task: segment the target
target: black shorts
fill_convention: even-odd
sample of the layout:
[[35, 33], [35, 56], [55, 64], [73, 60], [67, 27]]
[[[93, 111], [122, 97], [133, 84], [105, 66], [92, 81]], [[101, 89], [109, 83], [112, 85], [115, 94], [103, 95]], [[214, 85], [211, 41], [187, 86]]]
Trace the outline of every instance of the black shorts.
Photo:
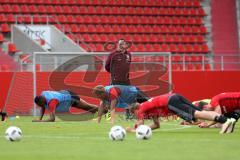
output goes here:
[[72, 106], [77, 106], [80, 100], [80, 97], [75, 93], [71, 91], [67, 90], [70, 94], [71, 96], [72, 101], [71, 99], [72, 103], [71, 101]]
[[185, 98], [182, 96], [178, 94], [175, 94], [170, 97], [169, 98], [168, 106], [169, 110], [176, 114], [183, 119], [189, 122], [193, 121], [197, 121], [196, 120], [194, 116], [195, 111], [201, 111], [201, 109], [195, 106]]
[[142, 103], [149, 100], [150, 98], [142, 91], [138, 88], [137, 89], [138, 91], [136, 100], [138, 103]]

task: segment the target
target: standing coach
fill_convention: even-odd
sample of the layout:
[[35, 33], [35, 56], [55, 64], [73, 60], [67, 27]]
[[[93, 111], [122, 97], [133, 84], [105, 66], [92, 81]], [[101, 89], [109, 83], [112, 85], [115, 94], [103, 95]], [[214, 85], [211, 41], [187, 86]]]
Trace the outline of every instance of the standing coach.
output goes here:
[[118, 42], [116, 51], [114, 51], [108, 56], [105, 67], [106, 71], [110, 73], [111, 79], [111, 85], [130, 85], [129, 73], [130, 69], [131, 60], [131, 56], [130, 52], [127, 51], [128, 44], [127, 43], [125, 40], [122, 39], [118, 41]]

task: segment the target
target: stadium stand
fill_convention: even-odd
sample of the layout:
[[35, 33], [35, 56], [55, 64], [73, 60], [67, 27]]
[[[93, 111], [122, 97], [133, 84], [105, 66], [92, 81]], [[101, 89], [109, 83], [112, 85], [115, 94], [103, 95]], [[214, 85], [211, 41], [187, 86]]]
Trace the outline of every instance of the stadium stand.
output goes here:
[[[33, 22], [35, 24], [44, 24], [49, 23], [54, 25], [75, 41], [83, 41], [93, 48], [94, 51], [104, 51], [103, 45], [109, 41], [116, 41], [119, 37], [134, 42], [129, 51], [151, 52], [155, 51], [160, 52], [171, 52], [174, 54], [208, 54], [210, 51], [205, 38], [208, 33], [204, 23], [204, 18], [206, 14], [202, 6], [200, 0], [141, 0], [125, 0], [121, 1], [107, 0], [100, 1], [94, 0], [1, 0], [0, 13], [1, 32], [4, 34], [10, 32], [10, 25], [15, 23], [15, 19], [19, 22], [29, 24]], [[80, 46], [87, 50], [90, 47]], [[14, 47], [9, 47], [9, 49], [14, 49]]]

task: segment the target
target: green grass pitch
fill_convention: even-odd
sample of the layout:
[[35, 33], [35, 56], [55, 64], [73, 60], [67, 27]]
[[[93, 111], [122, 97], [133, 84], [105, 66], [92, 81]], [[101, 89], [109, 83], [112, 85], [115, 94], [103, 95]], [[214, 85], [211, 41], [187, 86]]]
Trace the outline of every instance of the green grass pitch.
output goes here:
[[[153, 135], [150, 140], [136, 140], [135, 134], [130, 134], [128, 133], [124, 141], [117, 142], [109, 140], [108, 133], [112, 125], [105, 121], [101, 124], [97, 124], [96, 121], [74, 122], [63, 122], [59, 121], [54, 123], [32, 123], [31, 121], [32, 117], [20, 117], [20, 119], [10, 120], [6, 122], [0, 122], [0, 159], [13, 160], [27, 160], [31, 159], [38, 160], [99, 160], [201, 160], [205, 159], [212, 160], [216, 160], [239, 159], [240, 137], [239, 125], [237, 125], [234, 134], [222, 135], [219, 134], [219, 129], [201, 129], [195, 126], [191, 127], [178, 126], [179, 122], [161, 122], [161, 129], [153, 131]], [[23, 139], [19, 142], [10, 142], [5, 139], [4, 134], [6, 129], [12, 125], [17, 126], [21, 128], [23, 132]], [[125, 126], [134, 125], [134, 122], [120, 121], [120, 120], [115, 124]]]

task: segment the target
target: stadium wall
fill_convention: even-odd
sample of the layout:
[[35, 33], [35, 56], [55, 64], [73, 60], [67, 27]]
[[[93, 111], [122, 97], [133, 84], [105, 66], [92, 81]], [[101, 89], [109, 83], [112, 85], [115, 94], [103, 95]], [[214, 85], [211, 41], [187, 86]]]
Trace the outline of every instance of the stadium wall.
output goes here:
[[[177, 72], [178, 71], [172, 73], [173, 87], [173, 91], [181, 94], [193, 101], [194, 100], [209, 98], [219, 93], [223, 92], [236, 91], [240, 91], [240, 71], [207, 71], [203, 72], [199, 71], [195, 71]], [[29, 114], [32, 108], [33, 104], [33, 84], [32, 82], [33, 78], [31, 72], [18, 72], [15, 79], [13, 88], [9, 99], [7, 111], [13, 114], [13, 110], [19, 110], [20, 113], [25, 114]], [[77, 91], [78, 90], [83, 90], [78, 86], [89, 86], [84, 92], [91, 94], [91, 87], [100, 84], [107, 85], [109, 80], [109, 76], [107, 76], [107, 73], [101, 73], [97, 78], [95, 82], [86, 82], [83, 84], [80, 83], [83, 81], [84, 74], [76, 73], [71, 73], [68, 78], [63, 81], [69, 85], [63, 87], [67, 87], [71, 90]], [[13, 74], [8, 72], [0, 72], [0, 85], [1, 89], [0, 96], [0, 107], [3, 108], [7, 95], [7, 94]], [[38, 78], [37, 85], [38, 83], [38, 90], [47, 89], [49, 88], [49, 72], [40, 72], [37, 74]], [[91, 97], [81, 96], [84, 99], [90, 102], [97, 103], [97, 100]]]

